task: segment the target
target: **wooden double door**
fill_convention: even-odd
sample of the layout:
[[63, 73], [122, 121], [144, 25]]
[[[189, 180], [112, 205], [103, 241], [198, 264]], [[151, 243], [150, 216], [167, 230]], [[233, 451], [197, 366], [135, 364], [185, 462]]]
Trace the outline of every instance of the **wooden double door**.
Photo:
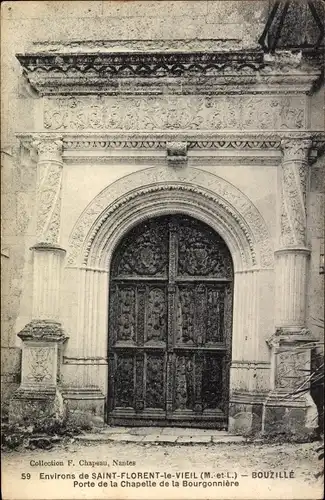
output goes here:
[[187, 216], [173, 215], [149, 220], [136, 227], [124, 237], [114, 254], [112, 261], [110, 283], [109, 337], [109, 382], [108, 423], [120, 425], [189, 425], [207, 427], [224, 427], [227, 422], [229, 383], [229, 368], [231, 357], [231, 339], [233, 271], [232, 260], [225, 242], [209, 226]]

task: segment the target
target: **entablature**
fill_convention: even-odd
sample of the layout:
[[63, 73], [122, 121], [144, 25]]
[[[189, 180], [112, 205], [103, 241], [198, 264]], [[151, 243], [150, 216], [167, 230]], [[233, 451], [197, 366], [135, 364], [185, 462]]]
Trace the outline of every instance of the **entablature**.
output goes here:
[[311, 145], [309, 156], [310, 164], [325, 151], [325, 134], [317, 131], [294, 132], [280, 131], [271, 134], [258, 131], [249, 133], [230, 133], [178, 131], [157, 132], [143, 133], [139, 132], [75, 133], [41, 132], [37, 133], [17, 134], [20, 144], [35, 155], [35, 145], [43, 141], [56, 143], [59, 139], [62, 144], [62, 155], [65, 162], [72, 163], [80, 163], [92, 161], [101, 163], [132, 162], [143, 159], [154, 159], [156, 164], [167, 160], [170, 165], [174, 163], [170, 160], [173, 150], [178, 145], [182, 150], [180, 154], [184, 161], [180, 163], [186, 165], [188, 161], [194, 163], [201, 160], [243, 165], [257, 163], [276, 165], [281, 160], [283, 140], [301, 141], [308, 139]]

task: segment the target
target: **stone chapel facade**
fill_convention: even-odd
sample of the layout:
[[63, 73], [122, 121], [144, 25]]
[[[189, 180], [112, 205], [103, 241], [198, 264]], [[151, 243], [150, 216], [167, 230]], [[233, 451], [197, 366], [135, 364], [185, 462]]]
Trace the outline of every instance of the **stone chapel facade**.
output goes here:
[[[261, 37], [273, 8], [268, 1], [208, 2], [75, 2], [89, 6], [76, 11], [72, 2], [54, 2], [56, 10], [50, 5], [27, 18], [9, 1], [5, 27], [14, 34], [5, 54], [8, 67], [8, 102], [3, 171], [4, 251], [3, 385], [9, 420], [22, 422], [54, 415], [79, 415], [108, 424], [202, 426], [240, 431], [284, 429], [309, 429], [316, 426], [317, 408], [308, 391], [293, 399], [292, 393], [306, 383], [313, 344], [323, 333], [313, 327], [313, 318], [323, 319], [324, 191], [324, 159], [322, 51], [313, 39], [309, 47], [287, 48], [284, 38], [273, 51], [262, 45]], [[312, 24], [313, 12], [304, 13]]]

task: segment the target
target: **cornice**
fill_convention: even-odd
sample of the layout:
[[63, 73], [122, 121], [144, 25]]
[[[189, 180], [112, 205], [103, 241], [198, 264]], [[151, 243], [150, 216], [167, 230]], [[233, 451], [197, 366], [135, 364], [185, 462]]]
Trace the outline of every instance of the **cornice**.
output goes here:
[[[248, 133], [228, 132], [220, 133], [212, 131], [198, 131], [192, 132], [182, 131], [168, 132], [115, 132], [63, 133], [59, 135], [63, 145], [63, 151], [95, 151], [120, 150], [129, 151], [133, 150], [152, 151], [165, 151], [168, 143], [173, 142], [179, 142], [186, 143], [188, 151], [200, 150], [243, 151], [254, 151], [281, 150], [281, 141], [286, 143], [310, 140], [312, 149], [323, 153], [325, 146], [325, 133], [318, 131], [276, 131], [263, 133], [259, 131], [252, 131]], [[57, 141], [58, 133], [38, 132], [36, 133], [17, 133], [16, 136], [25, 147], [32, 149], [35, 144], [35, 140], [42, 142], [42, 136], [48, 144], [53, 136], [53, 142]]]
[[314, 58], [308, 62], [302, 58], [297, 61], [297, 56], [289, 55], [285, 60], [278, 58], [266, 58], [262, 50], [241, 50], [236, 51], [195, 52], [126, 52], [116, 53], [112, 52], [56, 53], [38, 53], [16, 54], [18, 59], [30, 84], [41, 95], [106, 94], [160, 94], [168, 91], [177, 94], [202, 94], [255, 92], [271, 94], [291, 90], [297, 92], [308, 92], [319, 78], [321, 73], [319, 62]]

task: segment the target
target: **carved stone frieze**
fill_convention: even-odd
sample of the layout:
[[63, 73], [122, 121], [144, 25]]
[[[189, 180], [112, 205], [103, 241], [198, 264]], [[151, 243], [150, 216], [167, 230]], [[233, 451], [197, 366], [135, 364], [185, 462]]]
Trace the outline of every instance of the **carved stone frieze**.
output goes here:
[[[81, 215], [74, 227], [69, 240], [68, 263], [74, 265], [81, 263], [86, 264], [90, 250], [96, 235], [107, 219], [112, 217], [114, 213], [146, 195], [166, 191], [178, 193], [192, 193], [199, 196], [204, 200], [214, 202], [216, 209], [220, 207], [224, 213], [228, 215], [246, 240], [246, 247], [250, 249], [252, 262], [256, 264], [258, 257], [262, 267], [273, 267], [273, 252], [265, 222], [256, 208], [246, 196], [233, 185], [215, 175], [192, 168], [185, 169], [181, 175], [173, 170], [162, 167], [157, 167], [152, 169], [146, 169], [119, 180], [105, 189], [95, 198]], [[200, 172], [200, 186], [197, 185], [197, 176]], [[155, 184], [159, 178], [159, 185]]]
[[280, 145], [280, 140], [263, 140], [262, 138], [254, 140], [240, 139], [235, 140], [214, 140], [188, 141], [188, 149], [215, 149], [236, 150], [273, 149], [279, 149]]
[[[131, 140], [111, 140], [104, 137], [95, 138], [90, 136], [84, 139], [79, 136], [74, 138], [67, 136], [63, 140], [64, 149], [67, 151], [82, 151], [93, 150], [104, 151], [108, 149], [114, 149], [118, 150], [129, 149], [152, 150], [158, 150], [165, 149], [170, 142], [162, 139], [143, 140], [135, 137]], [[232, 150], [236, 151], [243, 150], [276, 150], [280, 149], [281, 140], [275, 138], [271, 139], [262, 137], [253, 139], [241, 138], [237, 138], [226, 140], [225, 138], [218, 140], [186, 140], [187, 149], [200, 150]]]
[[[237, 132], [217, 131], [180, 131], [153, 131], [144, 133], [136, 131], [118, 131], [114, 132], [100, 131], [74, 132], [70, 131], [62, 132], [61, 138], [63, 145], [63, 151], [66, 155], [71, 151], [81, 152], [93, 151], [104, 152], [109, 149], [120, 150], [141, 150], [145, 151], [166, 150], [168, 142], [186, 142], [188, 151], [212, 150], [238, 151], [271, 151], [285, 149], [286, 141], [293, 142], [296, 134], [300, 142], [302, 132], [289, 132], [292, 137], [288, 139], [286, 131], [258, 131]], [[325, 149], [325, 137], [323, 133], [315, 131], [308, 132], [312, 138], [312, 144], [310, 152], [310, 160], [314, 160], [323, 154]], [[26, 151], [33, 146], [35, 134], [16, 134]], [[54, 131], [38, 133], [39, 142], [44, 137], [56, 143], [58, 134]], [[61, 152], [61, 148], [57, 148], [57, 153]]]
[[257, 130], [272, 130], [303, 129], [305, 125], [305, 102], [299, 96], [283, 97], [233, 96], [207, 96], [172, 95], [168, 96], [138, 96], [134, 97], [126, 96], [101, 96], [46, 98], [44, 104], [44, 129], [50, 131], [60, 131], [141, 130], [151, 131], [158, 130], [232, 130], [236, 129]]
[[306, 195], [308, 172], [308, 154], [312, 144], [312, 140], [303, 138], [297, 139], [284, 138], [281, 142], [283, 152], [282, 171], [282, 194], [281, 217], [281, 242], [283, 246], [302, 245], [306, 245]]
[[33, 146], [38, 152], [38, 173], [37, 196], [37, 215], [36, 230], [38, 242], [57, 243], [59, 234], [60, 224], [61, 193], [62, 173], [63, 162], [62, 161], [62, 154], [63, 142], [61, 137], [41, 135], [34, 137]]

